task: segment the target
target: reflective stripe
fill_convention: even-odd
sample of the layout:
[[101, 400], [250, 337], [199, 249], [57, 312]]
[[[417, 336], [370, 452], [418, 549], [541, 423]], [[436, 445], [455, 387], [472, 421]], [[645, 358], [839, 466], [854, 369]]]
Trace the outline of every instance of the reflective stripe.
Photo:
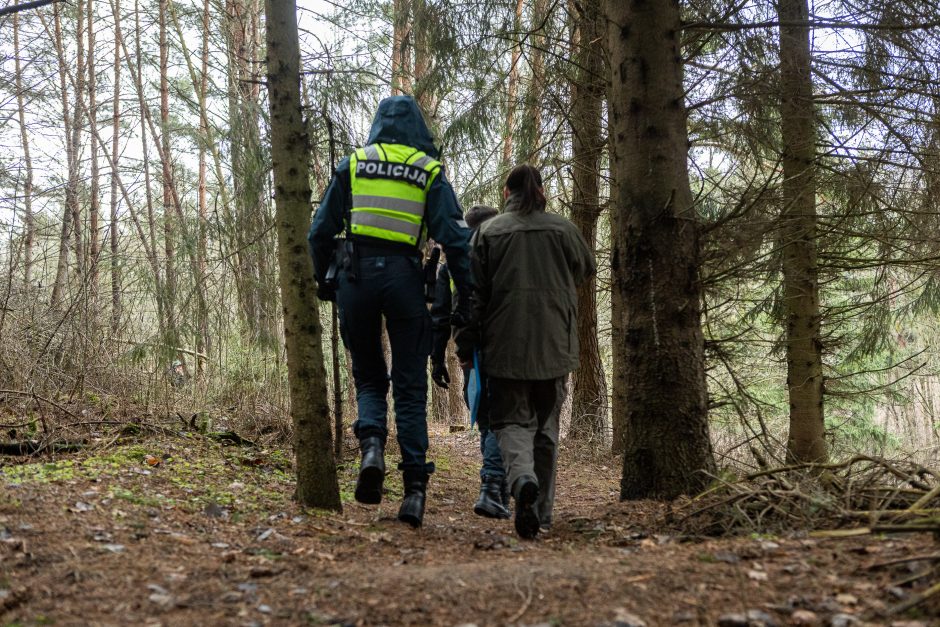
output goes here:
[[410, 164], [417, 167], [424, 168], [430, 163], [435, 160], [429, 156], [424, 155]]
[[420, 217], [424, 215], [425, 209], [425, 203], [405, 199], [374, 195], [353, 195], [353, 209], [366, 208], [376, 208], [411, 214]]
[[352, 208], [352, 214], [361, 213], [368, 213], [406, 222], [413, 224], [421, 224], [423, 216], [417, 216], [410, 214], [391, 210], [376, 208]]
[[457, 225], [462, 228], [469, 228], [468, 223], [464, 220], [462, 219], [457, 221]]
[[365, 153], [368, 159], [373, 160], [380, 160], [380, 155], [378, 150], [375, 145], [371, 145], [364, 148]]
[[400, 234], [408, 238], [409, 243], [415, 243], [421, 231], [421, 223], [416, 224], [385, 216], [363, 211], [353, 212], [352, 219], [352, 229], [353, 233], [357, 233], [357, 226], [373, 227], [379, 229], [392, 233]]

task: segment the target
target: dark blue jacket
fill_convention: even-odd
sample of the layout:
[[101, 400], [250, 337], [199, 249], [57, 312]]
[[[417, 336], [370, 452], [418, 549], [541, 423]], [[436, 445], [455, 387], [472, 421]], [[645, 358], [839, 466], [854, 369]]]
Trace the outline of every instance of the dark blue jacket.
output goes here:
[[[429, 235], [443, 247], [453, 277], [459, 293], [468, 295], [462, 302], [469, 302], [470, 279], [469, 260], [469, 240], [471, 233], [463, 219], [463, 213], [455, 194], [442, 169], [429, 189], [425, 219]], [[335, 246], [334, 238], [345, 230], [345, 220], [351, 201], [349, 162], [347, 157], [339, 165], [314, 216], [308, 236], [317, 281], [322, 284]], [[394, 143], [408, 145], [420, 150], [435, 158], [440, 156], [416, 102], [409, 96], [396, 96], [381, 100], [366, 145], [377, 143]]]

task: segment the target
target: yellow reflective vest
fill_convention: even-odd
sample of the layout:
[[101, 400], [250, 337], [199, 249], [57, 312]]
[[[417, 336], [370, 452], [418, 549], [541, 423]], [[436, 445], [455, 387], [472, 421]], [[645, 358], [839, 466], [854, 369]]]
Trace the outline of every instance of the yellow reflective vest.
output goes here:
[[358, 149], [350, 158], [350, 180], [352, 196], [352, 205], [349, 227], [351, 234], [418, 246], [425, 238], [426, 227], [424, 221], [428, 191], [442, 167], [440, 163], [425, 153], [407, 145], [378, 143]]

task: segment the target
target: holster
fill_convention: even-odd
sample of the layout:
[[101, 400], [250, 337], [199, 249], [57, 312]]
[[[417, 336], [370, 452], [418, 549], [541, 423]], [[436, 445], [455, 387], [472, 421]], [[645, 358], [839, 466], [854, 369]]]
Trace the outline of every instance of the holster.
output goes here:
[[424, 287], [426, 302], [433, 303], [435, 299], [437, 276], [441, 253], [441, 249], [435, 246], [431, 251], [427, 260], [424, 266]]
[[338, 287], [338, 273], [340, 266], [340, 244], [338, 243], [331, 256], [325, 276], [323, 285], [329, 290], [335, 291]]
[[359, 261], [359, 257], [356, 245], [352, 240], [344, 239], [339, 246], [340, 254], [340, 266], [345, 270], [347, 279], [351, 283], [357, 283], [358, 277], [360, 266]]

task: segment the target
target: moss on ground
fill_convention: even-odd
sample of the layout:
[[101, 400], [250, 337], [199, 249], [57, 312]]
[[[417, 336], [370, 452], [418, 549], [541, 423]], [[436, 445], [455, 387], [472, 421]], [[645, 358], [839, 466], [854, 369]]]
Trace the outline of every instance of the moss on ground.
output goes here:
[[290, 498], [294, 482], [290, 457], [282, 450], [267, 451], [250, 448], [232, 448], [209, 442], [163, 442], [150, 445], [126, 444], [116, 446], [84, 459], [77, 458], [12, 465], [0, 468], [0, 484], [17, 485], [87, 480], [103, 483], [112, 498], [147, 507], [174, 506], [189, 510], [199, 510], [212, 503], [246, 512], [260, 512], [283, 507]]

